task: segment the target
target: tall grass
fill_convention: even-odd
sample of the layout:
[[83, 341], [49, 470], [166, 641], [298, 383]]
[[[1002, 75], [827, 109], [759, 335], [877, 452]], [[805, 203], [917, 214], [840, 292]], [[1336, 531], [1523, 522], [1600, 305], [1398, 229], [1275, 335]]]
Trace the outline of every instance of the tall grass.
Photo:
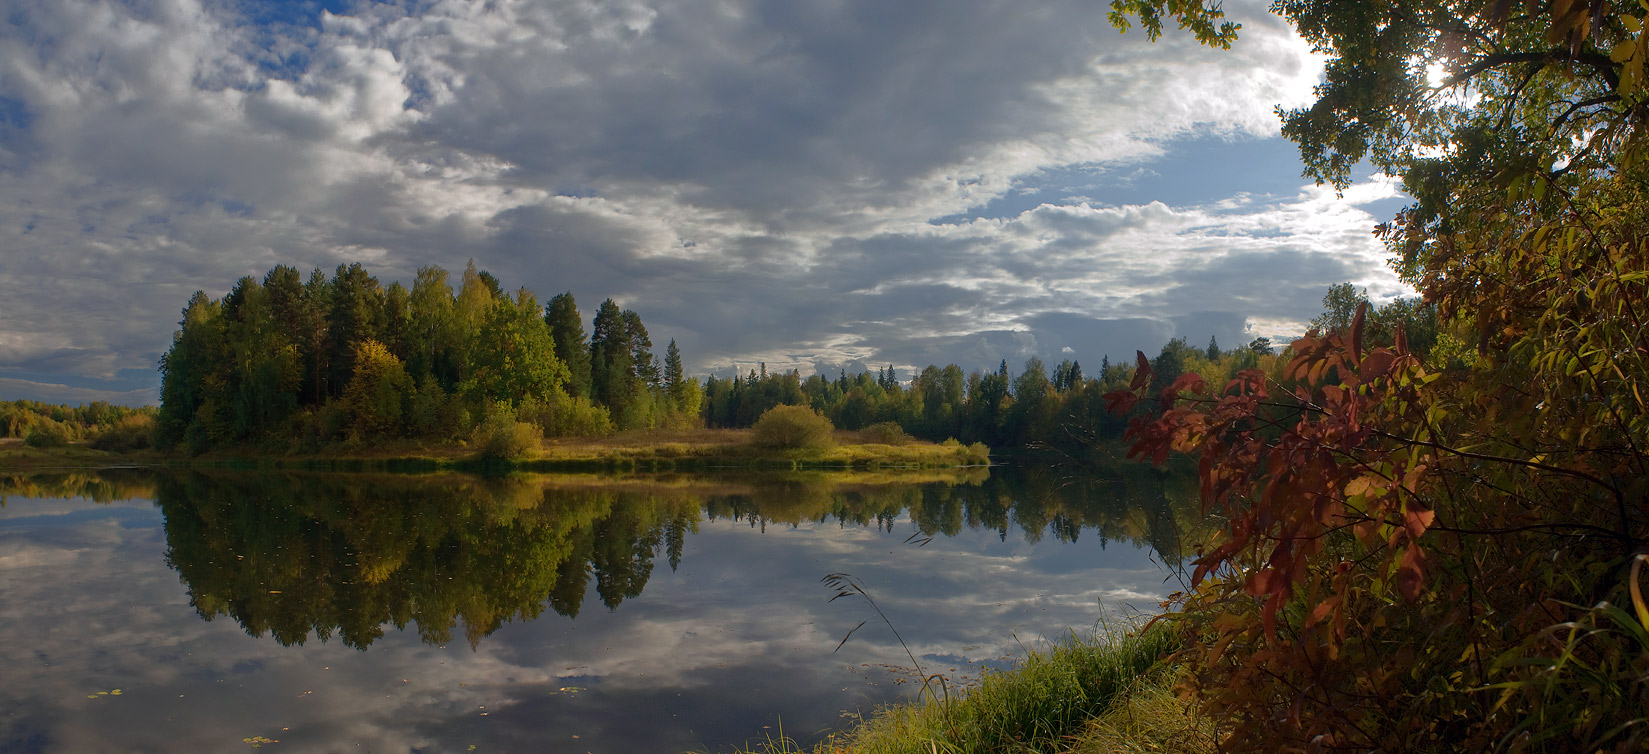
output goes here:
[[[1134, 695], [1153, 687], [1158, 694], [1164, 693], [1170, 670], [1162, 661], [1177, 646], [1177, 638], [1163, 625], [1139, 632], [1104, 634], [1087, 641], [1073, 635], [1040, 651], [1033, 651], [1015, 669], [986, 673], [978, 685], [954, 697], [925, 693], [922, 700], [883, 708], [851, 730], [814, 747], [815, 754], [1018, 754], [1034, 752], [1053, 754], [1066, 751], [1102, 716]], [[780, 754], [800, 751], [791, 740], [768, 741], [756, 750], [762, 754]]]

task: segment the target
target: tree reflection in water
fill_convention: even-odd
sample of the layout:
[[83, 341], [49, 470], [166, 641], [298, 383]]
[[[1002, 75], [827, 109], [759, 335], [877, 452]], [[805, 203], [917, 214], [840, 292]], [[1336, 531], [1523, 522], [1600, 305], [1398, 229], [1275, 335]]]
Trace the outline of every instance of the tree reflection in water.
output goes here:
[[1182, 533], [1199, 518], [1193, 478], [1132, 465], [1079, 475], [1042, 465], [939, 473], [873, 474], [827, 472], [703, 477], [536, 475], [485, 478], [472, 476], [204, 471], [154, 473], [134, 470], [0, 477], [0, 495], [81, 496], [101, 501], [149, 496], [164, 510], [168, 565], [178, 572], [200, 617], [208, 621], [229, 615], [254, 637], [271, 636], [285, 646], [334, 638], [363, 651], [392, 626], [401, 631], [412, 625], [425, 643], [444, 646], [459, 627], [472, 648], [510, 620], [533, 620], [546, 610], [577, 617], [592, 580], [601, 603], [610, 610], [641, 594], [659, 557], [679, 568], [686, 539], [705, 518], [747, 521], [753, 528], [828, 523], [890, 531], [907, 516], [920, 536], [955, 536], [967, 530], [992, 529], [1004, 540], [1014, 531], [1033, 542], [1050, 535], [1064, 542], [1087, 536], [1149, 544], [1169, 567], [1179, 566]]

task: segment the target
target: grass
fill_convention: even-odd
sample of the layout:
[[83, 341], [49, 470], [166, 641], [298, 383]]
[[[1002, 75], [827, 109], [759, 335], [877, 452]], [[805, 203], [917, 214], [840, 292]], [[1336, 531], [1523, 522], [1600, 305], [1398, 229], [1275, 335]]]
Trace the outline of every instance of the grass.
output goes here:
[[27, 446], [18, 438], [0, 438], [0, 469], [11, 471], [27, 471], [69, 468], [92, 468], [119, 465], [154, 465], [163, 462], [163, 455], [149, 449], [127, 452], [115, 452], [94, 449], [84, 443], [70, 443], [61, 447], [40, 448]]
[[936, 443], [899, 439], [892, 444], [872, 442], [855, 432], [836, 432], [834, 445], [822, 448], [782, 450], [756, 447], [748, 430], [698, 429], [690, 430], [629, 431], [601, 437], [555, 438], [533, 445], [519, 458], [477, 460], [475, 447], [461, 442], [434, 442], [411, 439], [338, 443], [313, 453], [294, 453], [251, 445], [215, 450], [194, 458], [148, 450], [126, 453], [101, 452], [75, 442], [60, 448], [29, 448], [18, 442], [0, 445], [0, 469], [67, 467], [94, 467], [121, 464], [212, 466], [216, 465], [351, 471], [387, 470], [428, 472], [444, 469], [492, 472], [522, 471], [557, 472], [704, 471], [732, 467], [764, 470], [938, 468], [988, 465], [990, 452], [982, 444]]
[[1144, 631], [1102, 635], [1086, 641], [1073, 637], [1032, 653], [1013, 670], [987, 673], [976, 686], [951, 698], [931, 685], [920, 701], [885, 707], [844, 733], [833, 735], [811, 749], [800, 749], [789, 739], [768, 740], [747, 754], [1001, 754], [1127, 751], [1211, 752], [1211, 733], [1171, 693], [1175, 672], [1163, 660], [1176, 646], [1176, 639], [1165, 626], [1156, 626]]
[[1215, 732], [1211, 720], [1198, 714], [1165, 683], [1157, 681], [1142, 686], [1090, 722], [1074, 741], [1068, 754], [1212, 754], [1215, 750]]
[[893, 466], [946, 467], [989, 464], [989, 451], [982, 444], [964, 445], [950, 441], [943, 443], [901, 441], [893, 444], [874, 442], [856, 432], [835, 431], [833, 444], [824, 448], [774, 449], [758, 447], [748, 429], [698, 429], [669, 431], [635, 431], [594, 438], [559, 438], [546, 441], [541, 449], [523, 459], [533, 464], [594, 462], [692, 466], [698, 464], [775, 466], [795, 468], [873, 468]]

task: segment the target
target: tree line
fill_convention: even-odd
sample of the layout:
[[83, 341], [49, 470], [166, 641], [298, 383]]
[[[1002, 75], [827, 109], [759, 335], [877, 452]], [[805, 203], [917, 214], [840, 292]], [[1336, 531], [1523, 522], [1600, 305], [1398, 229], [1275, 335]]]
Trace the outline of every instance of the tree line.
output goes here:
[[293, 266], [277, 265], [260, 280], [244, 276], [219, 300], [197, 291], [187, 304], [170, 348], [159, 361], [163, 384], [154, 441], [163, 449], [180, 448], [196, 453], [222, 445], [256, 443], [313, 449], [332, 442], [411, 437], [441, 440], [459, 438], [502, 416], [548, 435], [600, 434], [616, 429], [651, 428], [695, 423], [699, 401], [697, 382], [684, 376], [680, 354], [672, 339], [661, 365], [640, 316], [608, 299], [599, 306], [589, 338], [572, 294], [555, 295], [544, 307], [525, 286], [507, 294], [497, 278], [469, 263], [454, 287], [447, 271], [437, 266], [420, 267], [410, 290], [397, 281], [385, 287], [359, 264], [340, 265], [330, 277], [317, 268], [305, 279]]
[[[358, 264], [341, 267], [329, 278], [318, 269], [302, 284], [295, 268], [278, 265], [261, 280], [244, 277], [220, 300], [198, 292], [190, 300], [171, 348], [162, 359], [162, 407], [135, 409], [97, 402], [73, 408], [26, 401], [0, 403], [0, 432], [49, 446], [82, 440], [113, 451], [156, 446], [198, 452], [224, 444], [259, 442], [313, 448], [335, 441], [416, 438], [440, 440], [511, 432], [518, 424], [532, 427], [529, 445], [540, 436], [596, 435], [631, 428], [746, 428], [776, 405], [807, 405], [842, 430], [879, 426], [936, 443], [950, 438], [997, 448], [1078, 448], [1121, 438], [1129, 418], [1108, 411], [1102, 395], [1129, 386], [1137, 366], [1102, 360], [1095, 372], [1068, 358], [1052, 368], [1033, 356], [1014, 374], [1004, 359], [995, 371], [966, 373], [956, 364], [926, 367], [902, 381], [895, 367], [833, 377], [758, 369], [731, 377], [688, 378], [673, 339], [660, 364], [641, 316], [606, 299], [597, 311], [589, 338], [572, 294], [560, 294], [540, 308], [529, 289], [506, 296], [494, 276], [468, 265], [454, 293], [441, 267], [423, 267], [410, 290], [395, 282], [384, 288]], [[1212, 338], [1205, 348], [1176, 337], [1149, 362], [1158, 388], [1192, 371], [1211, 384], [1223, 384], [1245, 370], [1259, 369], [1280, 379], [1283, 363], [1265, 337], [1228, 351]], [[1387, 345], [1401, 322], [1413, 349], [1429, 354], [1441, 336], [1445, 359], [1471, 360], [1473, 351], [1438, 331], [1435, 310], [1413, 299], [1398, 299], [1370, 310], [1369, 342]], [[1327, 331], [1346, 328], [1367, 294], [1344, 282], [1329, 289], [1312, 327]]]
[[[768, 410], [779, 405], [807, 405], [830, 420], [838, 429], [859, 430], [878, 425], [894, 425], [911, 436], [938, 442], [952, 437], [964, 443], [982, 442], [993, 449], [1022, 448], [1074, 449], [1121, 439], [1131, 416], [1109, 412], [1103, 395], [1129, 387], [1137, 368], [1135, 364], [1112, 364], [1107, 355], [1091, 373], [1076, 360], [1065, 359], [1051, 369], [1034, 355], [1014, 374], [1004, 359], [995, 371], [965, 373], [958, 365], [926, 366], [903, 382], [892, 364], [873, 373], [801, 376], [799, 371], [769, 372], [764, 365], [732, 378], [709, 376], [704, 385], [703, 421], [707, 426], [729, 428], [749, 427]], [[1150, 362], [1153, 383], [1160, 390], [1188, 372], [1197, 374], [1209, 384], [1223, 385], [1246, 370], [1259, 370], [1280, 380], [1286, 360], [1277, 355], [1269, 339], [1262, 337], [1232, 349], [1223, 349], [1213, 336], [1205, 347], [1196, 347], [1182, 337], [1169, 340]], [[1389, 345], [1401, 324], [1412, 348], [1429, 355], [1439, 341], [1435, 310], [1414, 298], [1400, 298], [1372, 309], [1369, 343]], [[1366, 292], [1344, 283], [1330, 287], [1323, 300], [1324, 311], [1311, 325], [1318, 329], [1345, 327], [1358, 307], [1369, 302]], [[1457, 360], [1472, 358], [1460, 342], [1445, 337], [1440, 357]]]
[[154, 424], [155, 409], [151, 407], [131, 407], [113, 404], [100, 400], [73, 406], [21, 399], [0, 403], [0, 438], [22, 438], [33, 447], [57, 447], [73, 442], [87, 442], [100, 449], [129, 450], [148, 447]]

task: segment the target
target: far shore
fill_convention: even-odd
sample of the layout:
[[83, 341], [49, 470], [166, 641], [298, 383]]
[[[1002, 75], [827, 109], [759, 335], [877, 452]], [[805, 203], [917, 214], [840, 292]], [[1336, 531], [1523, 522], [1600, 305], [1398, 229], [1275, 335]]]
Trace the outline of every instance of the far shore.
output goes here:
[[121, 466], [282, 468], [318, 470], [430, 472], [448, 470], [499, 473], [511, 472], [602, 471], [623, 472], [749, 470], [952, 468], [989, 465], [989, 450], [981, 444], [933, 443], [906, 438], [894, 442], [874, 441], [856, 432], [837, 430], [828, 447], [781, 449], [759, 447], [751, 442], [751, 430], [719, 429], [631, 431], [596, 437], [550, 438], [514, 459], [479, 459], [476, 450], [463, 441], [437, 442], [400, 439], [371, 442], [356, 441], [331, 444], [310, 453], [248, 445], [211, 451], [197, 456], [148, 450], [117, 452], [96, 450], [78, 442], [55, 448], [33, 448], [12, 437], [0, 442], [0, 470], [35, 470]]

